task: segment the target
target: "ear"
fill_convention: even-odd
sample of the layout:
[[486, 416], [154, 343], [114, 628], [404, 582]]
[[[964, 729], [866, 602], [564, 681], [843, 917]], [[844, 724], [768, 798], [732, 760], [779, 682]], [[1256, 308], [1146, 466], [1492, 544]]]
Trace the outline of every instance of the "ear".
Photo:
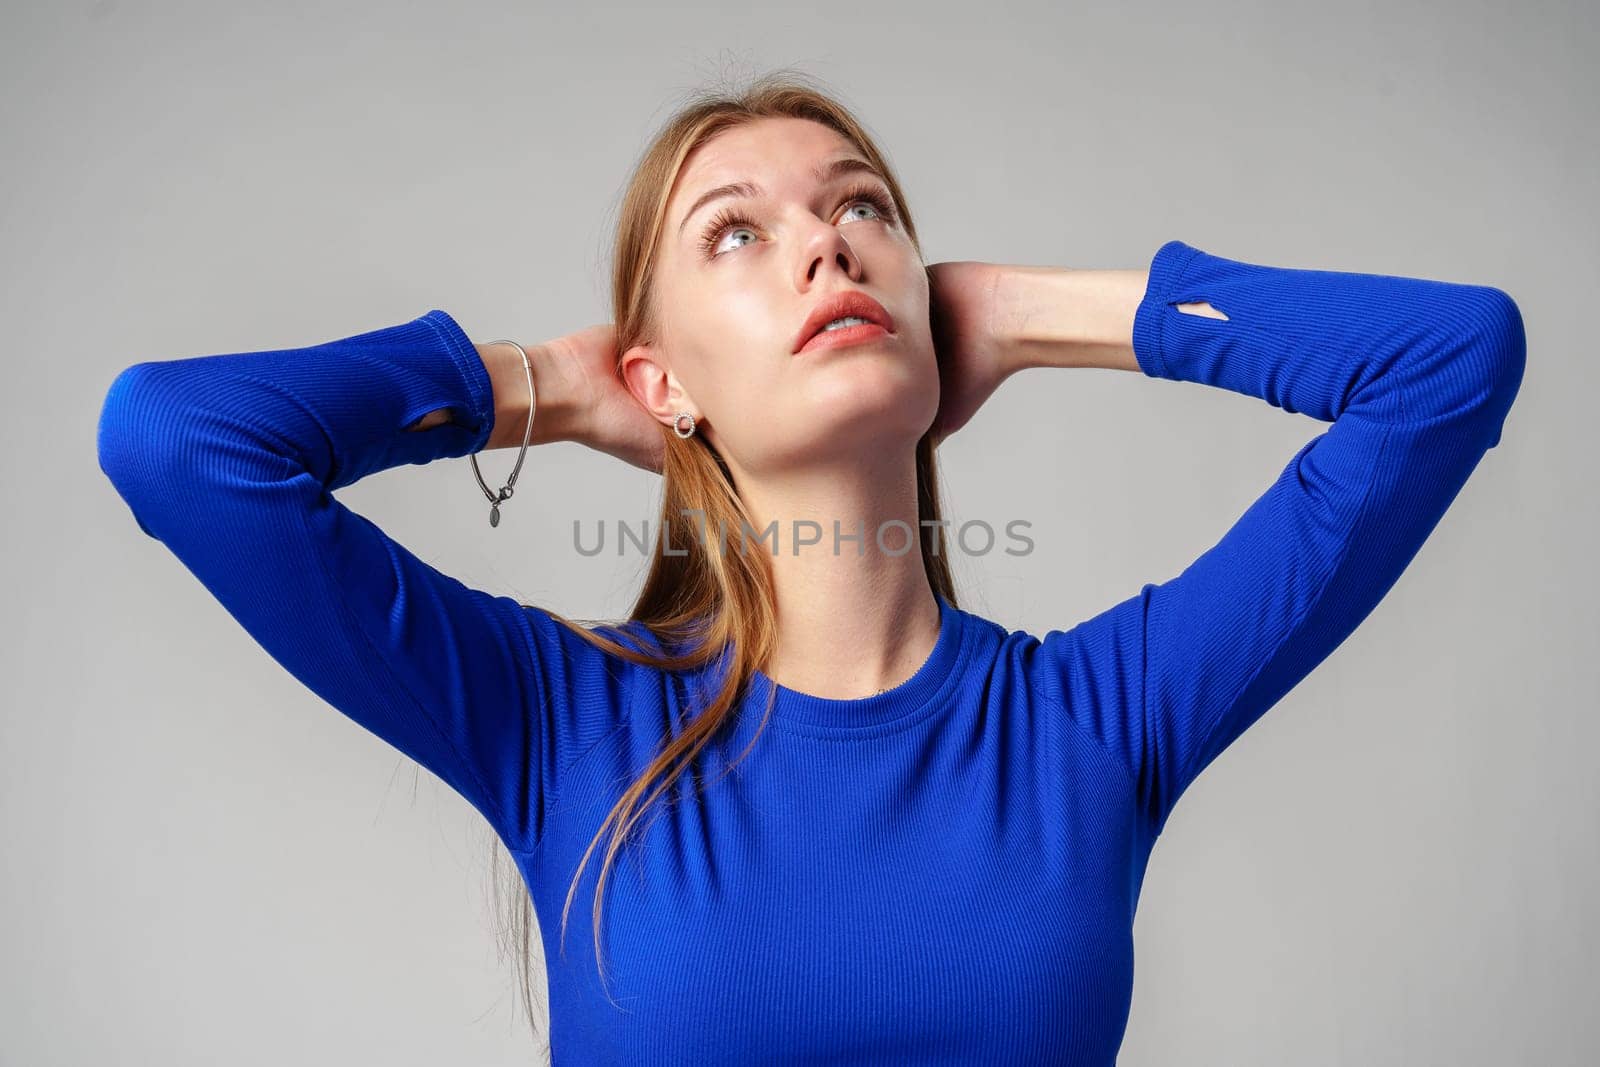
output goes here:
[[667, 368], [655, 346], [650, 343], [640, 343], [628, 349], [621, 357], [621, 377], [628, 390], [641, 405], [661, 422], [671, 427], [681, 411], [690, 411], [698, 421], [701, 417], [699, 410], [672, 371]]

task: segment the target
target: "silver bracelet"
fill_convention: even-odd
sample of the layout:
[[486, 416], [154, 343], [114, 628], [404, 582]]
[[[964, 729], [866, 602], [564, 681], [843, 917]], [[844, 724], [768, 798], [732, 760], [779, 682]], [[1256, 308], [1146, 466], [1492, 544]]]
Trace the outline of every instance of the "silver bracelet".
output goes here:
[[497, 344], [503, 343], [514, 345], [522, 355], [528, 388], [529, 406], [527, 426], [519, 455], [506, 484], [497, 493], [491, 490], [484, 480], [478, 467], [475, 454], [469, 456], [477, 481], [491, 505], [489, 520], [491, 527], [498, 527], [500, 515], [500, 504], [512, 497], [517, 477], [530, 442], [536, 399], [531, 370], [531, 361], [525, 349], [515, 341], [502, 340], [490, 343]]

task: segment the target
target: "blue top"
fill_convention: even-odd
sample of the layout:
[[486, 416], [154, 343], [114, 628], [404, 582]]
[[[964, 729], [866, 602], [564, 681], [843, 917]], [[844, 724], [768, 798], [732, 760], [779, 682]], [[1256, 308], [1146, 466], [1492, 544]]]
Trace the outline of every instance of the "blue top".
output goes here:
[[[494, 415], [491, 381], [469, 338], [446, 312], [306, 348], [140, 362], [113, 381], [98, 423], [99, 460], [143, 532], [161, 541], [279, 663], [334, 707], [438, 775], [479, 810], [514, 853], [531, 891], [546, 944], [554, 1064], [1112, 1064], [1124, 1032], [1133, 986], [1133, 919], [1150, 851], [1182, 792], [1217, 755], [1335, 649], [1393, 585], [1499, 433], [1524, 372], [1525, 336], [1518, 306], [1500, 289], [1375, 274], [1277, 268], [1232, 261], [1171, 240], [1154, 254], [1132, 341], [1145, 375], [1227, 388], [1333, 424], [1300, 449], [1225, 535], [1176, 577], [1147, 585], [1090, 619], [1036, 637], [941, 603], [941, 630], [930, 656], [910, 680], [880, 695], [839, 701], [778, 687], [771, 723], [733, 774], [714, 774], [742, 750], [759, 716], [751, 714], [699, 775], [653, 805], [640, 844], [620, 852], [602, 913], [607, 985], [602, 989], [592, 953], [591, 899], [602, 853], [592, 857], [574, 899], [563, 957], [556, 941], [571, 874], [610, 806], [713, 684], [716, 668], [677, 676], [621, 662], [571, 635], [539, 608], [469, 587], [425, 563], [331, 493], [381, 469], [465, 456], [486, 446]], [[760, 711], [773, 682], [759, 674], [743, 706]], [[423, 432], [403, 429], [439, 407], [454, 420]], [[1208, 301], [1226, 320], [1177, 311], [1188, 301]], [[610, 632], [651, 642], [633, 621]]]

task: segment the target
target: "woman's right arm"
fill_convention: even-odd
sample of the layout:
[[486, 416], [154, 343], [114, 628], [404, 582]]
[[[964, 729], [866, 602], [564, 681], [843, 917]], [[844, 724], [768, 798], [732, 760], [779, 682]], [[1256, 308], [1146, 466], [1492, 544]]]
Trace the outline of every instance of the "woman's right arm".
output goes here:
[[[309, 347], [138, 363], [120, 373], [110, 387], [97, 426], [99, 461], [145, 534], [160, 540], [271, 656], [329, 704], [433, 772], [473, 804], [512, 849], [531, 849], [542, 836], [545, 806], [564, 767], [623, 720], [629, 664], [592, 647], [539, 609], [470, 587], [428, 565], [331, 493], [377, 471], [522, 443], [528, 392], [520, 355], [511, 345], [474, 345], [449, 314], [435, 309], [409, 322]], [[552, 346], [529, 346], [538, 394], [534, 441], [577, 439], [583, 411]]]

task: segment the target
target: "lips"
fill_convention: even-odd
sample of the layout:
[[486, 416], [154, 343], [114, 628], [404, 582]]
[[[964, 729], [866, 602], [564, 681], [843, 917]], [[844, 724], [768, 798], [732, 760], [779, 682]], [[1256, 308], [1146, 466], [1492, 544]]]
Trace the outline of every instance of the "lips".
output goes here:
[[792, 353], [797, 353], [830, 322], [841, 317], [859, 317], [879, 326], [889, 333], [894, 333], [894, 324], [890, 314], [875, 300], [859, 290], [848, 290], [833, 294], [821, 301], [807, 317], [794, 342]]

